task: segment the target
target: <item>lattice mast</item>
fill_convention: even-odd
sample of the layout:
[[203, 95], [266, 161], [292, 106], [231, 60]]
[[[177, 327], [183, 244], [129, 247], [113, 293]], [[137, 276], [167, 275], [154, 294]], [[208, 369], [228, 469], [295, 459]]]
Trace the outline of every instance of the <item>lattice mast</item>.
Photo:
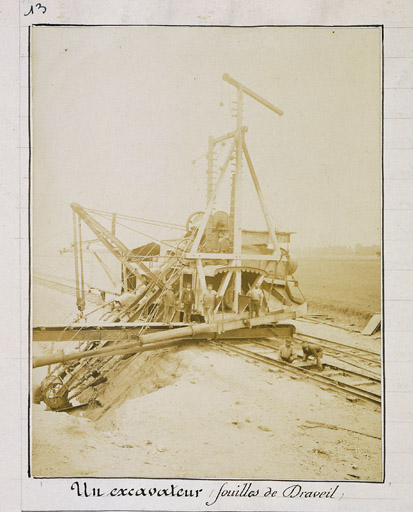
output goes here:
[[[241, 254], [242, 250], [242, 172], [243, 154], [245, 153], [246, 158], [259, 199], [264, 216], [274, 248], [274, 252], [278, 251], [278, 244], [276, 239], [275, 230], [268, 211], [264, 203], [264, 199], [245, 143], [244, 134], [246, 127], [243, 127], [243, 93], [245, 93], [271, 110], [279, 115], [283, 115], [283, 111], [279, 109], [257, 94], [229, 76], [228, 74], [224, 74], [222, 79], [232, 85], [237, 89], [236, 115], [235, 146], [236, 157], [235, 160], [235, 171], [232, 178], [231, 191], [231, 204], [229, 224], [233, 242], [233, 254]], [[234, 310], [238, 311], [238, 298], [241, 291], [241, 272], [235, 272], [234, 306]], [[235, 266], [241, 266], [242, 262], [239, 259], [235, 261]]]
[[[195, 238], [186, 257], [189, 260], [195, 261], [201, 288], [204, 292], [206, 286], [203, 265], [209, 260], [227, 260], [231, 268], [224, 281], [225, 286], [219, 292], [224, 293], [233, 274], [234, 276], [233, 305], [233, 312], [239, 313], [238, 301], [241, 290], [243, 261], [278, 261], [280, 257], [280, 250], [274, 226], [265, 203], [264, 199], [245, 141], [245, 134], [247, 127], [243, 126], [243, 96], [246, 94], [279, 115], [283, 115], [282, 111], [260, 96], [226, 74], [222, 78], [237, 89], [236, 122], [236, 129], [232, 132], [218, 138], [210, 138], [208, 146], [207, 191], [207, 197], [208, 203], [197, 230]], [[259, 201], [273, 248], [273, 254], [252, 254], [242, 253], [242, 168], [243, 156], [245, 158]], [[205, 252], [200, 249], [201, 240], [206, 232], [208, 221], [214, 209], [218, 192], [222, 189], [224, 177], [228, 174], [228, 167], [233, 161], [235, 155], [235, 167], [232, 174], [231, 189], [231, 202], [229, 224], [229, 232], [231, 240], [231, 251], [223, 253]], [[215, 181], [214, 166], [214, 151], [215, 145], [226, 140], [231, 140], [230, 147], [225, 161], [217, 174], [217, 178]]]

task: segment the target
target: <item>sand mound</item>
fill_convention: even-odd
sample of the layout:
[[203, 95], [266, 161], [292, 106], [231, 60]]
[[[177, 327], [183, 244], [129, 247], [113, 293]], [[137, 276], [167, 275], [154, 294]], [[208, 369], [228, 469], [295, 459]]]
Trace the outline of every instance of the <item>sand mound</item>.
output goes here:
[[[60, 413], [49, 413], [38, 409], [33, 422], [34, 475], [75, 476], [87, 475], [106, 476], [308, 479], [379, 479], [381, 475], [380, 440], [338, 429], [308, 427], [307, 421], [333, 423], [344, 428], [363, 431], [380, 436], [380, 413], [372, 404], [348, 402], [342, 395], [335, 395], [310, 383], [224, 353], [207, 346], [171, 350], [126, 360], [124, 369], [108, 383], [103, 394], [104, 407], [96, 410], [101, 419], [93, 421]], [[94, 411], [87, 411], [89, 419]]]

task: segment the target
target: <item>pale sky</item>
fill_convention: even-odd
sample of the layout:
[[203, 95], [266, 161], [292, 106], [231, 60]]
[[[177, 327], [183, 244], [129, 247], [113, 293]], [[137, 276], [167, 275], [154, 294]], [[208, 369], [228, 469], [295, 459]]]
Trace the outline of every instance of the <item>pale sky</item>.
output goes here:
[[[222, 81], [222, 74], [226, 72], [283, 110], [282, 118], [249, 98], [245, 97], [244, 124], [248, 126], [247, 145], [277, 229], [297, 231], [291, 247], [336, 245], [373, 244], [380, 242], [381, 165], [381, 30], [374, 28], [252, 28], [114, 27], [34, 27], [32, 45], [33, 203], [33, 246], [35, 254], [54, 253], [72, 241], [72, 214], [69, 204], [75, 201], [86, 207], [182, 224], [191, 213], [205, 208], [206, 157], [191, 162], [207, 151], [208, 136], [217, 137], [236, 128], [228, 103], [235, 100], [235, 89]], [[264, 229], [255, 194], [244, 164], [244, 227]], [[128, 244], [132, 247], [147, 241], [129, 232]], [[158, 232], [135, 226], [153, 234]]]

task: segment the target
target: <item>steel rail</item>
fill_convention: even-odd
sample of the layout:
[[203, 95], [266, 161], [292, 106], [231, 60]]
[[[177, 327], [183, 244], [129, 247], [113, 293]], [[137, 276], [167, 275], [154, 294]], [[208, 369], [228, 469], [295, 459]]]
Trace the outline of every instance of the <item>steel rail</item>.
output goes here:
[[[294, 341], [305, 341], [309, 342], [309, 340], [303, 338], [308, 338], [316, 340], [318, 345], [322, 347], [334, 350], [344, 355], [356, 357], [361, 360], [381, 365], [380, 354], [355, 347], [331, 340], [326, 339], [301, 333], [295, 333], [291, 340]], [[338, 349], [333, 346], [336, 345], [344, 347], [348, 350], [347, 351]], [[376, 357], [373, 359], [360, 354], [366, 354], [373, 355]], [[327, 346], [325, 343], [331, 344]]]
[[370, 355], [380, 356], [380, 353], [375, 352], [364, 349], [357, 347], [355, 347], [336, 341], [311, 335], [297, 331], [296, 332], [297, 335], [304, 336], [310, 338], [324, 341], [338, 345], [348, 348], [354, 348], [359, 351]]
[[[336, 342], [328, 341], [328, 344], [317, 341], [317, 345], [325, 349], [325, 353], [331, 356], [331, 357], [335, 357], [338, 361], [343, 362], [349, 365], [354, 366], [363, 370], [374, 372], [371, 368], [368, 368], [355, 364], [354, 360], [363, 362], [369, 367], [373, 365], [381, 370], [381, 363], [380, 359], [373, 359], [367, 358], [357, 352], [358, 348], [354, 347], [355, 353], [354, 351], [341, 350], [333, 345]], [[309, 342], [309, 340], [302, 338], [294, 337], [289, 338], [296, 342], [305, 341]], [[348, 346], [344, 345], [351, 350], [353, 347]]]
[[[333, 356], [336, 360], [346, 364], [360, 369], [368, 373], [373, 377], [378, 379], [381, 380], [381, 373], [379, 374], [372, 370], [368, 368], [358, 365], [353, 362], [347, 361], [349, 360], [342, 359], [333, 355]], [[381, 364], [379, 367], [381, 371]], [[353, 358], [357, 356], [352, 356]]]
[[[381, 381], [381, 376], [367, 369], [364, 370], [370, 374], [363, 373], [353, 370], [346, 369], [333, 365], [329, 363], [326, 363], [328, 367], [338, 371], [343, 371], [350, 374], [360, 377], [364, 377], [368, 378], [373, 381], [380, 383]], [[245, 338], [241, 340], [247, 343], [252, 344], [260, 346], [271, 349], [274, 351], [276, 350], [276, 347], [271, 346], [256, 340], [251, 340]], [[353, 364], [344, 360], [338, 359], [338, 360], [352, 366], [354, 366]], [[363, 370], [364, 368], [358, 367]], [[231, 337], [231, 342], [233, 339]]]
[[224, 350], [240, 354], [263, 363], [268, 364], [282, 370], [298, 375], [305, 375], [308, 379], [328, 387], [333, 390], [346, 393], [372, 402], [379, 405], [381, 404], [381, 396], [375, 393], [360, 389], [350, 384], [345, 383], [320, 375], [315, 374], [312, 372], [303, 368], [295, 367], [287, 363], [282, 363], [277, 361], [272, 358], [250, 351], [236, 347], [228, 343], [219, 341], [214, 341], [213, 343]]

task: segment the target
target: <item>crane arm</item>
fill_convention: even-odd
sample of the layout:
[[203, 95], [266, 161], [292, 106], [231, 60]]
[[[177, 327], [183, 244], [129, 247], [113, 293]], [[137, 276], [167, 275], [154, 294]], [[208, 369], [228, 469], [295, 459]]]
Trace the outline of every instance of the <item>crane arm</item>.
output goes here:
[[[71, 203], [71, 208], [88, 226], [96, 236], [122, 264], [126, 267], [136, 276], [140, 278], [139, 272], [131, 264], [128, 260], [128, 258], [131, 252], [119, 239], [103, 226], [95, 219], [90, 216], [83, 207], [76, 203]], [[162, 290], [164, 288], [164, 284], [159, 280], [143, 262], [137, 262], [138, 266], [141, 270], [148, 278], [152, 282], [159, 286]]]
[[223, 80], [229, 83], [239, 89], [243, 92], [251, 97], [280, 116], [281, 116], [285, 113], [282, 110], [275, 106], [253, 91], [231, 77], [226, 73], [222, 77]]

